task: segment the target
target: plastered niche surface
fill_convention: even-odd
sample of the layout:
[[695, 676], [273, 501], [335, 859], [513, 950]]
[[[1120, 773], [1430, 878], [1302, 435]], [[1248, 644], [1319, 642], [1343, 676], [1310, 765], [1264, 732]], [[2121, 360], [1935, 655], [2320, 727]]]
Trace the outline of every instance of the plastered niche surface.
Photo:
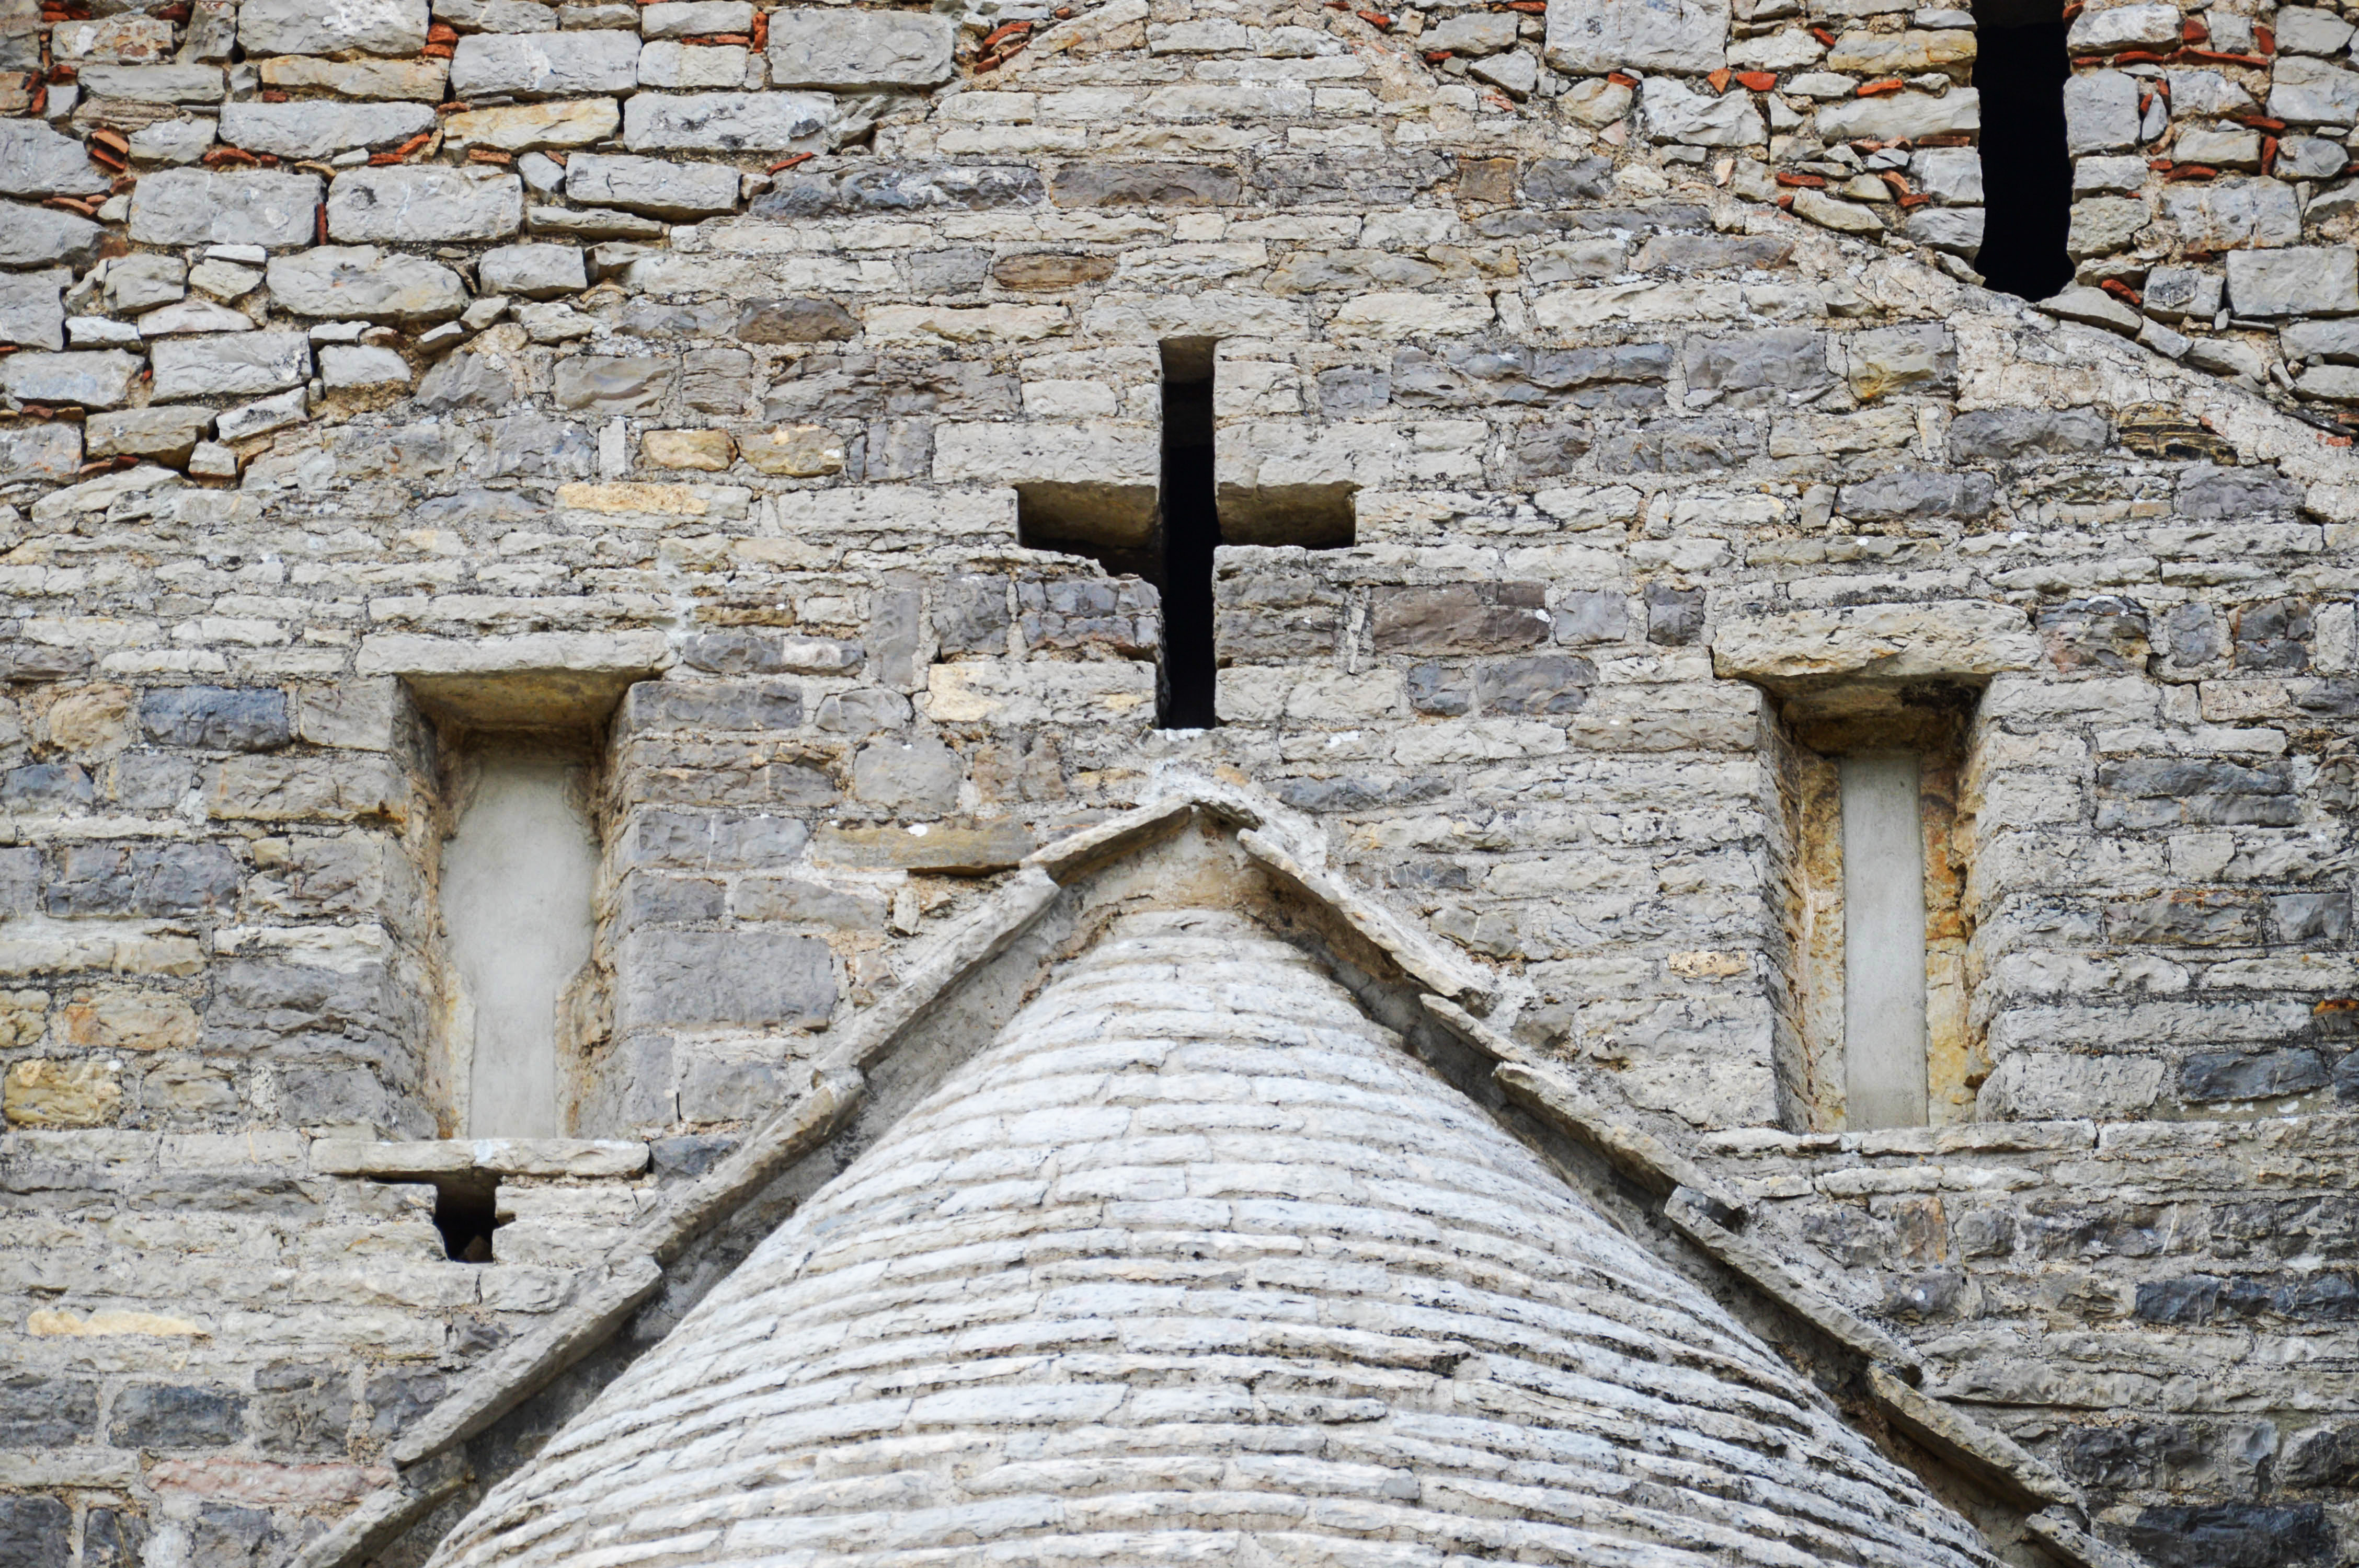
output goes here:
[[585, 766], [531, 743], [489, 741], [467, 752], [467, 787], [455, 831], [442, 848], [439, 903], [457, 991], [451, 1012], [467, 1065], [463, 1134], [477, 1138], [545, 1138], [566, 1134], [567, 1093], [559, 1042], [560, 999], [591, 956], [599, 848], [585, 800]]

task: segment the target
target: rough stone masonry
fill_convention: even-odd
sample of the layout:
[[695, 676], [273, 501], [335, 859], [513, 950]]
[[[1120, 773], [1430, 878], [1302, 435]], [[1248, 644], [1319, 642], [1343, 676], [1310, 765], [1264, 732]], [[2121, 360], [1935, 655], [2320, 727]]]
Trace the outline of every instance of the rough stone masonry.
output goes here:
[[[945, 0], [936, 8], [707, 0], [0, 0], [0, 1563], [35, 1568], [411, 1568], [886, 1126], [829, 1119], [829, 1052], [921, 992], [972, 923], [1029, 888], [1021, 864], [1190, 781], [1257, 795], [1312, 872], [1485, 973], [1485, 1038], [1589, 1080], [1746, 1215], [1738, 1244], [1910, 1356], [1924, 1421], [1971, 1418], [2071, 1489], [2079, 1523], [2157, 1568], [2330, 1568], [2359, 1553], [2359, 996], [2350, 905], [2359, 773], [2359, 280], [2355, 13], [2230, 1], [2071, 8], [2071, 288], [2038, 307], [1983, 289], [1974, 15], [1877, 0], [1518, 0], [1359, 10], [1304, 0]], [[554, 1000], [561, 1139], [476, 1139], [466, 1097], [475, 1011], [439, 897], [484, 756], [518, 739], [565, 755], [598, 849], [592, 955]], [[1839, 759], [1897, 747], [1924, 758], [1926, 1125], [1861, 1130], [1844, 1102]], [[1164, 490], [1173, 370], [1209, 378], [1221, 546], [1210, 582], [1217, 727], [1160, 729], [1173, 580], [1140, 528]], [[632, 1274], [614, 1250], [727, 1175], [778, 1115], [806, 1117], [793, 1171], [723, 1204], [734, 1219]], [[1732, 1303], [1756, 1297], [1652, 1215], [1606, 1219]], [[1353, 1419], [1357, 1389], [1269, 1409], [1301, 1444]], [[1923, 1476], [2010, 1561], [2045, 1560], [1979, 1508], [1938, 1465]], [[880, 1107], [915, 1104], [934, 1066], [869, 1064]], [[560, 1340], [571, 1371], [464, 1422]], [[371, 1535], [383, 1498], [432, 1485], [432, 1509]], [[1397, 1454], [1373, 1488], [1442, 1484]]]

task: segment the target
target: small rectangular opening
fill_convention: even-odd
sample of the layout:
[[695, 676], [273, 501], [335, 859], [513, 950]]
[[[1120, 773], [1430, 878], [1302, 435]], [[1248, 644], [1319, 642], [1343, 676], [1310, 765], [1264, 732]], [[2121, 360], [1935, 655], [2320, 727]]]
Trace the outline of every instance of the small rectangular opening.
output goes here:
[[568, 990], [592, 955], [600, 848], [592, 806], [593, 760], [587, 739], [561, 734], [460, 734], [446, 748], [451, 832], [441, 849], [439, 896], [449, 968], [451, 1054], [464, 1136], [527, 1138], [564, 1136], [571, 1099], [560, 1022]]
[[1170, 341], [1162, 345], [1163, 463], [1160, 515], [1165, 648], [1162, 728], [1203, 729], [1216, 725], [1213, 579], [1215, 553], [1223, 539], [1215, 498], [1213, 406], [1214, 365], [1213, 340]]
[[1988, 1066], [1967, 1018], [1964, 965], [1970, 929], [1963, 851], [1973, 828], [1959, 808], [1966, 736], [1979, 692], [1964, 686], [1928, 685], [1785, 695], [1777, 729], [1777, 779], [1787, 815], [1779, 872], [1788, 979], [1779, 1065], [1785, 1115], [1797, 1130], [1844, 1131], [1971, 1121]]
[[1981, 94], [1981, 157], [1985, 231], [1974, 265], [1991, 289], [2035, 300], [2049, 298], [2073, 279], [2073, 266], [2068, 250], [2073, 178], [2064, 105], [2064, 87], [2071, 75], [2065, 23], [2054, 0], [1983, 0], [1973, 7], [1979, 25], [1972, 82]]

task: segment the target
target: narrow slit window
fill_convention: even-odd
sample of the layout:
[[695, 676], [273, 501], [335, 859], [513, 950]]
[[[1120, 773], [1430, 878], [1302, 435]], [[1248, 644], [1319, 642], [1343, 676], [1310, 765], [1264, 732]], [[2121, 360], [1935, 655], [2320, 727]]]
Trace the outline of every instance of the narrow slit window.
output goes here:
[[1981, 146], [1985, 229], [1975, 265], [1992, 289], [2035, 300], [2049, 298], [2072, 280], [2073, 271], [2067, 246], [2073, 178], [2067, 141], [2064, 89], [2070, 75], [2065, 24], [2053, 0], [1986, 0], [1975, 7], [1979, 28], [1972, 81], [1981, 96]]
[[1212, 343], [1191, 339], [1163, 345], [1163, 427], [1160, 522], [1165, 652], [1164, 729], [1203, 729], [1216, 725], [1213, 567], [1222, 535], [1215, 496]]
[[1849, 1127], [1855, 1130], [1926, 1125], [1929, 1109], [1927, 1015], [1927, 909], [1919, 758], [1911, 753], [1884, 752], [1846, 757], [1839, 764], [1843, 918], [1843, 998], [1845, 1088]]

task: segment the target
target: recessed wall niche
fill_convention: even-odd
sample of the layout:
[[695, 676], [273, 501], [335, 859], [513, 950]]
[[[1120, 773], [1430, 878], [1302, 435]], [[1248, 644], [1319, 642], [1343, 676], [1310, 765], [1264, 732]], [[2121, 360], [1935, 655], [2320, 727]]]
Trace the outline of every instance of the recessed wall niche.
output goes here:
[[1987, 1065], [1968, 1027], [1963, 963], [1970, 929], [1963, 902], [1968, 834], [1958, 806], [1966, 739], [1979, 691], [1970, 686], [1927, 683], [1787, 696], [1777, 717], [1777, 784], [1787, 833], [1784, 924], [1789, 946], [1788, 1035], [1781, 1055], [1790, 1119], [1811, 1130], [1852, 1130], [1971, 1121]]

